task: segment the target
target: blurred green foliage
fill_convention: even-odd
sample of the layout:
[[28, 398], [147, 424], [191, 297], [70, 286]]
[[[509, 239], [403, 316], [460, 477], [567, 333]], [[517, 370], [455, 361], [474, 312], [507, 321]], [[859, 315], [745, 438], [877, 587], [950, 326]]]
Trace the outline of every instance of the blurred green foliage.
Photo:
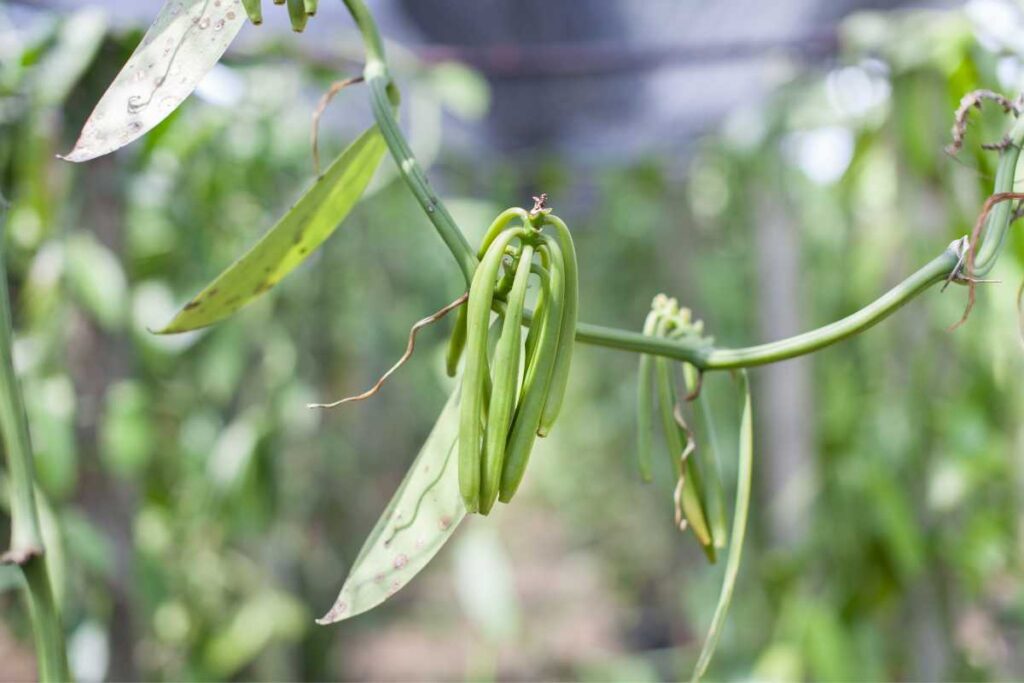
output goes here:
[[[444, 325], [424, 333], [414, 358], [372, 401], [325, 413], [307, 411], [305, 403], [361, 391], [401, 353], [411, 323], [458, 295], [461, 278], [424, 218], [390, 169], [321, 251], [262, 299], [213, 329], [172, 337], [152, 336], [191, 295], [258, 238], [312, 179], [308, 120], [316, 97], [336, 75], [268, 51], [230, 58], [214, 74], [229, 103], [194, 97], [146, 138], [110, 157], [77, 167], [56, 160], [140, 36], [110, 31], [103, 16], [88, 10], [5, 31], [0, 74], [0, 187], [6, 199], [19, 369], [24, 379], [41, 488], [54, 511], [63, 539], [54, 549], [73, 665], [80, 679], [505, 678], [651, 680], [687, 676], [714, 606], [722, 567], [709, 568], [673, 527], [669, 464], [646, 486], [638, 481], [632, 456], [635, 356], [579, 346], [565, 418], [533, 458], [522, 495], [492, 519], [474, 519], [409, 589], [372, 614], [326, 629], [311, 620], [329, 606], [356, 552], [427, 433], [451, 386], [442, 373]], [[721, 345], [758, 341], [757, 230], [773, 214], [797, 234], [799, 305], [806, 326], [825, 323], [856, 309], [967, 231], [990, 188], [995, 157], [978, 146], [1000, 138], [1005, 120], [997, 111], [976, 113], [959, 162], [941, 154], [959, 97], [977, 86], [1013, 92], [1024, 86], [1020, 46], [957, 12], [854, 15], [844, 23], [842, 55], [826, 68], [799, 71], [766, 102], [737, 111], [685, 161], [652, 156], [582, 172], [549, 157], [530, 176], [510, 162], [439, 153], [440, 111], [473, 119], [486, 110], [486, 92], [475, 77], [454, 65], [402, 72], [414, 137], [472, 243], [496, 210], [542, 188], [576, 231], [581, 271], [581, 320], [639, 327], [653, 293], [667, 290], [695, 309]], [[1024, 242], [1015, 236], [966, 327], [948, 334], [965, 299], [961, 290], [933, 291], [878, 328], [812, 357], [812, 446], [802, 532], [781, 544], [767, 511], [791, 493], [758, 480], [745, 564], [710, 677], [776, 680], [1009, 679], [1024, 677], [1021, 504], [1024, 396], [1015, 286], [1024, 276]], [[363, 96], [349, 88], [331, 107], [320, 143], [327, 159], [369, 121]], [[0, 638], [29, 642], [14, 579], [0, 571]], [[728, 378], [713, 376], [706, 389], [725, 404]], [[777, 454], [754, 452], [756, 478]], [[754, 370], [755, 399], [771, 400]]]

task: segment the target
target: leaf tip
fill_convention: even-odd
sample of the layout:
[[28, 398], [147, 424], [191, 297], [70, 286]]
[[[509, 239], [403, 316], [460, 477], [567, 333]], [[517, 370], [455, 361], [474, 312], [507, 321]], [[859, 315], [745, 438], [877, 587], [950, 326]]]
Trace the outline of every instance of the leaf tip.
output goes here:
[[146, 331], [154, 335], [169, 335], [189, 331], [186, 329], [176, 326], [177, 316], [162, 328], [158, 329], [146, 327]]
[[353, 615], [348, 614], [348, 603], [339, 599], [330, 609], [325, 615], [315, 620], [318, 625], [324, 626], [339, 622]]
[[91, 152], [77, 145], [68, 153], [63, 155], [61, 154], [56, 154], [55, 157], [61, 160], [75, 163], [79, 163], [91, 160], [101, 155], [91, 153]]

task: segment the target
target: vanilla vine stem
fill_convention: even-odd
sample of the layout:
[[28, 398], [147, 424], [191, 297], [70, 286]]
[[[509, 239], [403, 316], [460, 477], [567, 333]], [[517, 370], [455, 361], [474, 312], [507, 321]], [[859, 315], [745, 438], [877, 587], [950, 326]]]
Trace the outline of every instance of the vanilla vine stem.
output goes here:
[[[653, 354], [687, 362], [701, 370], [741, 368], [771, 363], [810, 353], [864, 331], [881, 321], [933, 285], [962, 275], [964, 245], [958, 240], [931, 261], [877, 299], [849, 316], [819, 328], [785, 339], [745, 348], [717, 348], [696, 340], [676, 340], [652, 337], [631, 331], [579, 322], [576, 329], [576, 340], [583, 343], [639, 353]], [[390, 76], [382, 42], [374, 20], [362, 0], [343, 0], [361, 33], [366, 55], [364, 78], [370, 90], [372, 108], [378, 126], [403, 179], [456, 260], [468, 287], [478, 262], [476, 254], [429, 182], [400, 129], [394, 112], [399, 100], [398, 91]], [[972, 276], [984, 276], [992, 267], [1002, 249], [1011, 219], [1011, 206], [1005, 202], [994, 207], [988, 218]], [[1017, 162], [1024, 139], [1024, 119], [1019, 119], [1012, 127], [1001, 149], [993, 193], [1012, 191]], [[525, 311], [524, 324], [531, 320], [531, 311]]]
[[9, 549], [0, 556], [0, 563], [18, 565], [24, 578], [38, 666], [37, 674], [40, 681], [68, 681], [70, 677], [65, 651], [63, 628], [50, 580], [35, 496], [33, 459], [27, 417], [20, 387], [13, 363], [12, 319], [4, 263], [5, 254], [3, 248], [5, 208], [0, 202], [0, 432], [9, 478], [11, 533]]

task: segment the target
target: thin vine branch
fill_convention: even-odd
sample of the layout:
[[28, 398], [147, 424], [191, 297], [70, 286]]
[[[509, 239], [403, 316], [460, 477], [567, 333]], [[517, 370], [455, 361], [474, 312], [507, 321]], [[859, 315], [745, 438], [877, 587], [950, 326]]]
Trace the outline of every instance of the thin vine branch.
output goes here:
[[[576, 325], [576, 341], [593, 345], [672, 358], [690, 363], [699, 370], [732, 369], [771, 363], [810, 353], [870, 328], [934, 284], [959, 275], [962, 252], [956, 247], [958, 240], [937, 257], [873, 302], [847, 317], [817, 329], [789, 338], [755, 346], [735, 349], [715, 348], [694, 340], [674, 340], [645, 336], [637, 332], [583, 323]], [[457, 262], [468, 285], [476, 268], [477, 258], [464, 236], [432, 188], [402, 134], [393, 110], [398, 101], [398, 92], [390, 78], [382, 44], [375, 22], [362, 0], [343, 0], [363, 38], [367, 57], [364, 74], [371, 91], [371, 102], [378, 125], [403, 178]], [[980, 279], [991, 269], [1004, 243], [1010, 216], [1010, 204], [995, 203], [987, 218], [971, 277]], [[1012, 192], [1017, 163], [1024, 140], [1024, 118], [1018, 117], [999, 150], [1000, 157], [993, 194]], [[952, 154], [963, 144], [968, 112], [985, 99], [995, 99], [1008, 111], [1018, 112], [1021, 105], [990, 91], [978, 91], [964, 97], [954, 120]], [[532, 319], [532, 311], [524, 311], [524, 324]]]
[[36, 505], [33, 460], [27, 417], [19, 383], [13, 366], [12, 320], [4, 261], [3, 238], [4, 206], [0, 197], [0, 427], [10, 484], [10, 514], [12, 526], [9, 549], [0, 556], [0, 563], [18, 565], [24, 577], [38, 665], [38, 676], [41, 681], [70, 681], [65, 651], [63, 629], [50, 581], [44, 544]]

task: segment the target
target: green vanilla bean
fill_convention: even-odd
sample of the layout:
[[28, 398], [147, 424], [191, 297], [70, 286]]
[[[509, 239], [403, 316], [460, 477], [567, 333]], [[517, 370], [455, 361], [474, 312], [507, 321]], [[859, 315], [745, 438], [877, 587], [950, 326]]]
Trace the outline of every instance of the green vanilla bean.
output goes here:
[[543, 224], [555, 227], [557, 240], [563, 256], [565, 273], [565, 298], [557, 352], [548, 395], [541, 418], [538, 435], [544, 437], [549, 433], [560, 412], [567, 388], [574, 346], [575, 333], [578, 317], [578, 267], [573, 240], [566, 224], [554, 215], [547, 215]]
[[304, 0], [305, 11], [308, 16], [313, 16], [317, 13], [318, 7], [318, 0]]
[[487, 372], [488, 336], [489, 321], [498, 271], [504, 256], [505, 247], [514, 239], [522, 239], [528, 235], [527, 231], [520, 229], [509, 229], [500, 235], [492, 242], [471, 283], [468, 303], [467, 322], [466, 360], [463, 378], [463, 397], [460, 410], [459, 447], [459, 469], [460, 493], [469, 512], [477, 512], [480, 508], [480, 486], [482, 434], [482, 418], [484, 411], [485, 376]]
[[[648, 354], [640, 354], [639, 363], [636, 406], [637, 422], [637, 458], [640, 474], [643, 481], [648, 482], [652, 480], [653, 449], [652, 442], [653, 420], [652, 378], [654, 358]], [[648, 313], [643, 328], [643, 335], [649, 336], [654, 334], [658, 324], [658, 315], [654, 310]]]
[[[543, 267], [533, 263], [532, 271], [540, 280], [541, 284], [535, 304], [534, 316], [538, 323], [529, 325], [525, 345], [526, 361], [533, 357], [543, 325], [549, 292], [549, 273], [547, 269], [548, 264], [544, 262]], [[542, 259], [546, 258], [547, 250], [538, 250], [542, 255]]]
[[458, 310], [455, 325], [450, 337], [446, 357], [446, 372], [449, 377], [455, 377], [460, 360], [465, 346], [467, 333], [467, 318], [468, 304], [463, 304]]
[[0, 562], [18, 565], [24, 575], [38, 667], [38, 676], [41, 681], [68, 681], [70, 677], [66, 656], [63, 628], [50, 581], [35, 497], [33, 458], [27, 418], [19, 382], [13, 366], [12, 320], [2, 244], [4, 235], [0, 229], [0, 341], [0, 427], [10, 484], [10, 516], [12, 525], [9, 550], [0, 557]]
[[242, 0], [242, 5], [250, 20], [255, 25], [259, 25], [263, 23], [262, 8], [262, 0]]
[[505, 210], [496, 217], [486, 231], [476, 255], [478, 259], [482, 258], [487, 249], [496, 237], [516, 218], [521, 218], [524, 227], [530, 225], [530, 218], [528, 213], [524, 209], [517, 207], [512, 207]]
[[292, 28], [296, 32], [302, 32], [305, 28], [308, 18], [304, 0], [287, 0], [289, 16]]
[[544, 406], [548, 397], [553, 370], [558, 350], [558, 342], [564, 308], [566, 282], [564, 259], [557, 241], [543, 234], [540, 248], [542, 261], [548, 265], [547, 278], [542, 278], [542, 286], [546, 287], [544, 317], [531, 323], [531, 329], [541, 324], [536, 345], [536, 349], [528, 358], [521, 399], [516, 410], [508, 440], [502, 474], [499, 497], [502, 502], [507, 503], [512, 499], [522, 481], [537, 434]]
[[481, 479], [480, 514], [488, 514], [498, 497], [509, 428], [518, 392], [520, 359], [522, 339], [521, 322], [534, 248], [526, 243], [522, 249], [512, 288], [508, 297], [501, 333], [495, 352], [493, 367], [491, 398], [484, 441], [484, 458]]

